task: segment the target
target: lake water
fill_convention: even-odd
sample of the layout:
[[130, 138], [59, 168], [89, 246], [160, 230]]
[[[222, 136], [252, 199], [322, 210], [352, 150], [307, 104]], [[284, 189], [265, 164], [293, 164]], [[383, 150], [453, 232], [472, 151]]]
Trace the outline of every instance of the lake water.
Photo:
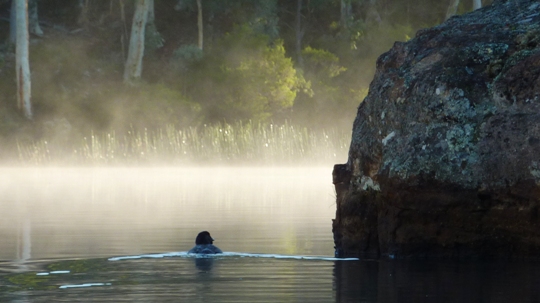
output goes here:
[[[331, 223], [335, 210], [335, 196], [331, 182], [331, 166], [312, 168], [217, 168], [213, 167], [181, 168], [0, 168], [0, 214], [0, 302], [338, 302], [540, 302], [540, 264], [528, 262], [485, 262], [334, 260]], [[196, 257], [185, 253], [193, 246], [195, 237], [201, 230], [208, 230], [225, 254], [208, 258]]]

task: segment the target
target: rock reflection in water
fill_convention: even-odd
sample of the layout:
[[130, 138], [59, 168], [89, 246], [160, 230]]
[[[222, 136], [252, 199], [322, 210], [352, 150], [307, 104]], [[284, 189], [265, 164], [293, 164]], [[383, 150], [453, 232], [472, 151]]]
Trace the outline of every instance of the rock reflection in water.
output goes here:
[[336, 302], [439, 302], [488, 302], [492, 303], [521, 302], [540, 302], [540, 264], [527, 262], [475, 262], [433, 261], [419, 260], [415, 261], [401, 260], [384, 261], [334, 262], [334, 289], [336, 296]]

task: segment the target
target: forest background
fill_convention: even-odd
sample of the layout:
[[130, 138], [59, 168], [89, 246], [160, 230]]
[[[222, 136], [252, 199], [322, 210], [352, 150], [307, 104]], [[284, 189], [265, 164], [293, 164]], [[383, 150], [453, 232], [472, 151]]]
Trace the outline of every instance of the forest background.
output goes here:
[[[154, 0], [154, 17], [146, 25], [142, 77], [128, 81], [123, 77], [135, 4], [132, 0], [105, 1], [81, 0], [77, 1], [37, 0], [41, 32], [30, 35], [30, 60], [33, 118], [29, 121], [17, 107], [17, 93], [14, 46], [9, 40], [10, 0], [0, 0], [0, 128], [1, 160], [17, 158], [23, 162], [42, 163], [58, 159], [90, 159], [96, 162], [111, 162], [115, 159], [147, 159], [152, 152], [171, 157], [190, 154], [191, 160], [220, 159], [225, 161], [266, 157], [261, 149], [247, 146], [253, 143], [267, 148], [288, 141], [291, 149], [280, 146], [272, 154], [306, 156], [307, 149], [322, 149], [326, 145], [334, 149], [347, 149], [351, 126], [358, 106], [366, 95], [375, 70], [376, 58], [391, 47], [395, 41], [407, 41], [417, 30], [439, 24], [451, 15], [472, 11], [474, 1], [400, 0]], [[482, 6], [490, 4], [491, 0], [484, 0]]]

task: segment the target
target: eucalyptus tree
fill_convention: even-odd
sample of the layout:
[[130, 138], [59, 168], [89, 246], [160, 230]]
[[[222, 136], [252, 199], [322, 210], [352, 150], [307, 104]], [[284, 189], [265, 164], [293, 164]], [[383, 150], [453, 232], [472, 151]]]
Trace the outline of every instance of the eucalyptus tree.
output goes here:
[[[38, 13], [38, 9], [37, 0], [28, 0], [26, 5], [29, 8], [24, 10], [28, 10], [28, 28], [29, 32], [40, 37], [43, 36], [43, 32], [39, 24]], [[9, 40], [13, 45], [16, 41], [17, 29], [16, 31], [17, 26], [16, 15], [16, 1], [12, 0], [11, 6], [10, 19], [10, 31]]]
[[302, 17], [303, 19], [302, 12], [303, 0], [297, 0], [296, 16], [295, 23], [295, 34], [296, 38], [295, 41], [295, 47], [297, 59], [297, 61], [300, 67], [303, 67], [302, 46], [302, 40], [304, 36], [305, 32], [305, 27], [303, 27], [302, 22]]
[[16, 60], [17, 95], [17, 102], [19, 110], [21, 110], [27, 119], [32, 119], [31, 96], [31, 84], [29, 58], [29, 37], [28, 14], [28, 0], [12, 0], [12, 17], [14, 16], [15, 21], [12, 20], [12, 30], [14, 26], [15, 28]]
[[[198, 48], [203, 51], [203, 40], [204, 36], [203, 19], [203, 13], [202, 0], [196, 0], [197, 12], [197, 16], [198, 38]], [[179, 11], [185, 9], [189, 6], [189, 0], [178, 0], [175, 6], [175, 10]]]
[[198, 21], [198, 45], [199, 49], [203, 50], [203, 18], [202, 5], [201, 0], [197, 0]]
[[135, 10], [132, 25], [127, 59], [125, 64], [124, 75], [124, 83], [128, 84], [132, 84], [141, 77], [142, 71], [142, 60], [144, 55], [145, 43], [145, 30], [148, 19], [150, 8], [153, 4], [153, 0], [136, 0], [135, 5]]
[[[203, 50], [205, 26], [204, 22], [206, 21], [206, 27], [212, 34], [212, 22], [215, 16], [226, 15], [234, 20], [234, 24], [248, 24], [257, 32], [267, 35], [274, 40], [279, 38], [278, 17], [278, 9], [277, 0], [230, 0], [226, 1], [220, 0], [178, 0], [174, 8], [178, 11], [184, 10], [197, 12], [198, 44], [199, 49]], [[223, 31], [232, 30], [232, 28], [222, 28]], [[203, 12], [209, 17], [203, 18]]]
[[341, 13], [340, 20], [341, 25], [343, 28], [347, 28], [350, 21], [351, 21], [352, 17], [352, 5], [351, 0], [341, 0], [340, 2], [341, 6], [340, 13]]

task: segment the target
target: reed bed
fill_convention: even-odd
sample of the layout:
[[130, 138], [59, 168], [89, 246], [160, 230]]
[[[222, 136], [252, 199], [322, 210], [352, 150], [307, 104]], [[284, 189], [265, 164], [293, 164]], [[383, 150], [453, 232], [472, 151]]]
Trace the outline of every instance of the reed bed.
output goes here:
[[350, 133], [337, 129], [317, 131], [287, 123], [281, 125], [271, 124], [239, 123], [233, 125], [227, 124], [207, 125], [197, 128], [193, 127], [177, 128], [171, 125], [154, 131], [145, 130], [139, 131], [130, 131], [122, 135], [111, 132], [91, 135], [78, 140], [72, 140], [63, 144], [54, 144], [45, 139], [27, 144], [18, 144], [19, 160], [25, 164], [36, 165], [57, 164], [82, 165], [91, 164], [95, 165], [128, 164], [220, 164], [224, 165], [237, 164], [289, 165], [294, 164], [305, 165], [337, 163], [346, 161], [350, 140]]

